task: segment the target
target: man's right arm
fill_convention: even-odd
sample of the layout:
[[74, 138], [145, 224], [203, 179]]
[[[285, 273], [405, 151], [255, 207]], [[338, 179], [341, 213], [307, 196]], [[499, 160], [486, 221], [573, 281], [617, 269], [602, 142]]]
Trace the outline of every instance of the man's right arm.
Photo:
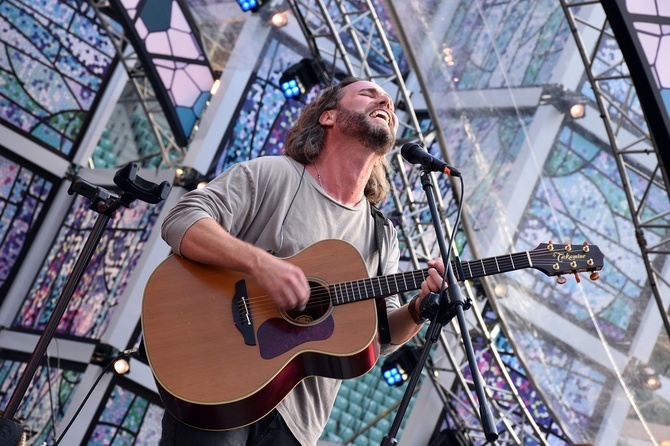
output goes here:
[[188, 228], [181, 239], [180, 248], [181, 255], [193, 261], [223, 267], [250, 275], [273, 299], [280, 308], [287, 310], [300, 307], [306, 305], [310, 292], [308, 282], [303, 272], [299, 267], [273, 256], [265, 251], [235, 237], [225, 230], [213, 218], [202, 218]]

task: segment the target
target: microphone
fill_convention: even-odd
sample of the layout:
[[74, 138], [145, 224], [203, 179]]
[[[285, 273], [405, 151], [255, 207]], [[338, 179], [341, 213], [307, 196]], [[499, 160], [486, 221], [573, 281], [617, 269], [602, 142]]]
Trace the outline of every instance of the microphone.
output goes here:
[[454, 177], [461, 177], [461, 173], [456, 168], [452, 167], [445, 162], [434, 157], [429, 153], [420, 145], [416, 143], [405, 143], [401, 149], [401, 154], [406, 161], [412, 164], [420, 164], [425, 169], [429, 171], [441, 172]]

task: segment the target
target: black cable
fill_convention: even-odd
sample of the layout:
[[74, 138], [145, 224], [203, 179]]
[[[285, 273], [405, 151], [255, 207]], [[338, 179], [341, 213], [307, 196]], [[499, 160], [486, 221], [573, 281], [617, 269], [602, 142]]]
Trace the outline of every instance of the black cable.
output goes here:
[[[56, 429], [56, 425], [55, 412], [52, 397], [51, 373], [50, 362], [50, 357], [47, 351], [46, 362], [46, 368], [45, 366], [47, 381], [48, 391], [48, 395], [50, 410], [50, 416], [52, 424], [52, 430], [55, 438], [57, 435]], [[58, 393], [56, 396], [58, 397]]]
[[76, 419], [102, 378], [111, 368], [115, 362], [123, 358], [128, 357], [128, 358], [134, 355], [138, 352], [138, 348], [132, 348], [134, 349], [129, 349], [122, 352], [114, 358], [106, 365], [93, 384], [86, 395], [72, 418], [68, 423], [64, 429], [61, 435], [54, 444], [54, 446], [58, 445], [61, 441]]

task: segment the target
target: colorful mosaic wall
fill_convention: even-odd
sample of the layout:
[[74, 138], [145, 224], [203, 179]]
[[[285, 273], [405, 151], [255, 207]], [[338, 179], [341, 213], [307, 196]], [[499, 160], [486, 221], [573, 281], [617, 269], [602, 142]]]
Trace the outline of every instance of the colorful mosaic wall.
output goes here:
[[77, 141], [81, 138], [93, 108], [113, 65], [115, 50], [110, 41], [105, 37], [92, 9], [87, 3], [74, 0], [37, 0], [31, 1], [5, 0], [0, 2], [0, 21], [3, 30], [0, 36], [0, 120], [5, 125], [28, 136], [67, 159], [72, 159]]
[[[53, 444], [55, 440], [54, 423], [58, 423], [63, 417], [71, 402], [80, 380], [82, 373], [74, 371], [44, 366], [38, 368], [15, 417], [20, 422], [29, 436], [29, 444]], [[25, 369], [26, 362], [18, 360], [7, 358], [8, 352], [3, 352], [0, 356], [0, 407], [5, 408], [13, 394], [17, 382], [21, 377]]]
[[56, 189], [57, 180], [47, 173], [16, 160], [8, 151], [6, 156], [0, 153], [0, 296], [5, 296], [11, 282], [11, 278], [16, 272], [20, 264], [20, 260], [26, 253], [31, 238], [39, 228], [39, 223]]
[[[99, 339], [109, 324], [119, 299], [126, 288], [128, 279], [133, 272], [147, 240], [153, 229], [162, 205], [153, 205], [137, 200], [128, 208], [121, 208], [109, 223], [75, 291], [69, 306], [58, 327], [58, 333], [87, 338]], [[77, 195], [27, 298], [16, 317], [13, 327], [34, 330], [42, 330], [47, 322], [84, 245], [99, 215], [89, 209], [90, 200]]]
[[92, 446], [98, 445], [102, 446], [141, 445], [157, 445], [159, 441], [161, 432], [161, 422], [164, 411], [157, 398], [152, 392], [140, 389], [123, 379], [119, 379], [111, 388], [105, 403], [95, 423], [91, 427], [86, 439], [82, 444]]

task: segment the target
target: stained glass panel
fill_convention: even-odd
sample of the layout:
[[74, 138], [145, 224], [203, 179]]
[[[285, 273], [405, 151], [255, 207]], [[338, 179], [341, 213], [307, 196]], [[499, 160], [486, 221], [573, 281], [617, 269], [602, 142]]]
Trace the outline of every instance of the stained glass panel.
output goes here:
[[[29, 444], [40, 444], [47, 443], [51, 444], [55, 441], [54, 434], [54, 422], [58, 423], [62, 419], [70, 404], [81, 378], [81, 371], [77, 371], [41, 366], [37, 370], [31, 383], [27, 390], [15, 417], [21, 421], [25, 431], [29, 433]], [[17, 359], [18, 355], [4, 350], [0, 356], [0, 406], [6, 407], [13, 394], [15, 386], [25, 370], [26, 362]]]
[[[623, 189], [619, 183], [616, 164], [609, 148], [586, 133], [569, 126], [564, 126], [546, 162], [544, 182], [536, 184], [533, 198], [520, 225], [517, 247], [526, 249], [538, 240], [557, 240], [588, 241], [599, 245], [602, 251], [608, 253], [605, 260], [608, 273], [589, 285], [589, 302], [609, 341], [617, 344], [630, 341], [638, 329], [637, 321], [651, 295], [643, 291], [647, 276], [635, 239], [635, 233]], [[559, 288], [541, 276], [524, 273], [522, 284], [553, 309], [586, 329], [591, 328], [590, 313], [577, 289], [578, 283], [570, 282]], [[650, 195], [658, 213], [667, 207], [667, 198], [657, 191]], [[647, 232], [649, 243], [655, 243], [661, 238], [652, 232]]]
[[445, 27], [447, 31], [442, 40], [443, 49], [450, 58], [445, 62], [456, 89], [463, 90], [539, 85], [549, 82], [555, 65], [570, 34], [559, 4], [551, 0], [523, 0], [496, 2], [460, 2], [455, 10], [451, 24]]
[[238, 112], [236, 113], [237, 119], [224, 137], [222, 143], [210, 169], [208, 176], [212, 177], [236, 162], [266, 155], [276, 155], [281, 153], [285, 134], [297, 117], [304, 104], [312, 99], [315, 93], [305, 95], [298, 100], [286, 100], [279, 86], [279, 80], [285, 69], [300, 61], [303, 57], [290, 47], [278, 40], [270, 39], [265, 48], [254, 76], [251, 80]]
[[[135, 268], [139, 257], [154, 226], [162, 205], [153, 205], [137, 200], [132, 203], [130, 208], [121, 208], [108, 224], [79, 284], [76, 288], [69, 306], [58, 327], [58, 333], [82, 337], [98, 339], [104, 334], [118, 303], [119, 298], [126, 288], [128, 280]], [[81, 196], [77, 196], [29, 293], [14, 322], [14, 327], [35, 330], [43, 329], [52, 312], [76, 261], [99, 215], [89, 209], [91, 201]]]
[[97, 421], [92, 426], [87, 439], [83, 444], [92, 446], [97, 445], [157, 445], [160, 438], [161, 432], [161, 422], [164, 410], [160, 404], [157, 396], [146, 390], [123, 379], [119, 379], [111, 388]]
[[109, 3], [123, 25], [128, 39], [132, 44], [147, 73], [157, 99], [161, 105], [176, 141], [181, 146], [187, 145], [211, 96], [210, 91], [214, 83], [214, 75], [201, 45], [195, 24], [185, 3], [179, 0], [150, 0], [128, 4], [119, 0], [114, 0]]
[[0, 34], [0, 120], [6, 125], [30, 137], [67, 159], [72, 159], [77, 142], [82, 136], [96, 100], [99, 96], [110, 73], [116, 52], [110, 41], [105, 37], [92, 9], [87, 3], [74, 0], [37, 0], [33, 1], [5, 0], [0, 3], [0, 22], [2, 30]]
[[11, 283], [11, 278], [16, 272], [21, 260], [28, 248], [30, 239], [39, 228], [39, 222], [43, 216], [56, 190], [57, 181], [55, 177], [35, 167], [16, 158], [7, 151], [6, 156], [0, 153], [0, 296], [4, 296]]

